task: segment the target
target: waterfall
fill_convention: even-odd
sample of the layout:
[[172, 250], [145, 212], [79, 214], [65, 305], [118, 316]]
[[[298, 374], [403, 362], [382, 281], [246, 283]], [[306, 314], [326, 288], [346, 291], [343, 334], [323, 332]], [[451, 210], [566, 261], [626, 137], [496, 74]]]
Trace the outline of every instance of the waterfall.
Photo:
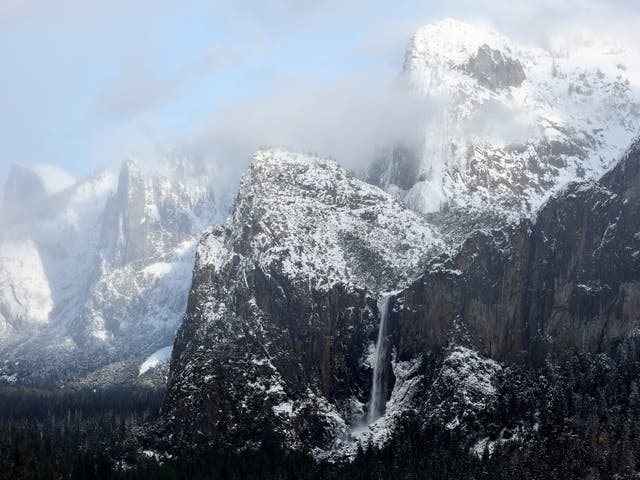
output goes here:
[[384, 413], [384, 408], [386, 401], [386, 380], [385, 376], [387, 353], [389, 344], [386, 333], [386, 326], [388, 314], [388, 310], [391, 294], [386, 294], [379, 299], [378, 304], [378, 308], [380, 316], [380, 321], [373, 366], [373, 374], [371, 394], [367, 414], [367, 423], [372, 423]]

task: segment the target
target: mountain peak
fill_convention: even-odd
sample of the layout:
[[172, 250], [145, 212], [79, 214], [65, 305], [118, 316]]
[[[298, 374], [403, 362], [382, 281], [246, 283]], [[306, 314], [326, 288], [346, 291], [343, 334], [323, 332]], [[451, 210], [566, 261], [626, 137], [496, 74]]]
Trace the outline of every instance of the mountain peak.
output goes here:
[[264, 146], [255, 152], [252, 158], [251, 167], [254, 168], [279, 170], [286, 166], [301, 165], [311, 166], [314, 165], [326, 165], [330, 163], [337, 168], [341, 168], [335, 160], [309, 153], [303, 153], [299, 152], [279, 146]]
[[405, 71], [415, 68], [417, 63], [439, 61], [445, 61], [452, 64], [460, 65], [464, 63], [484, 45], [507, 54], [512, 50], [511, 43], [508, 38], [481, 24], [466, 22], [450, 18], [446, 19], [420, 27], [412, 37], [405, 61]]
[[403, 75], [415, 95], [439, 99], [432, 103], [427, 117], [436, 121], [424, 123], [425, 137], [411, 145], [399, 144], [369, 170], [370, 181], [400, 196], [414, 209], [448, 219], [450, 211], [474, 211], [485, 220], [475, 227], [496, 227], [495, 219], [529, 217], [553, 194], [572, 181], [599, 178], [622, 153], [640, 129], [640, 99], [633, 67], [640, 61], [638, 55], [622, 51], [612, 55], [598, 55], [575, 44], [563, 55], [516, 42], [484, 25], [447, 19], [418, 28], [406, 53]]
[[[438, 234], [422, 217], [382, 190], [359, 180], [333, 160], [312, 155], [307, 155], [278, 148], [264, 148], [255, 153], [251, 166], [243, 176], [234, 208], [225, 226], [227, 233], [226, 249], [231, 245], [245, 257], [257, 258], [262, 265], [277, 264], [293, 278], [308, 282], [315, 278], [326, 287], [336, 282], [363, 284], [369, 281], [380, 283], [384, 277], [397, 281], [410, 275], [422, 259], [441, 241]], [[214, 235], [209, 245], [205, 240], [199, 249], [199, 264], [204, 265], [219, 261], [221, 257], [215, 251], [221, 245]], [[379, 270], [364, 271], [359, 267], [358, 257], [380, 258]]]
[[138, 163], [133, 159], [126, 159], [122, 164], [120, 168], [119, 179], [119, 188], [127, 188], [132, 179], [138, 178], [138, 179], [142, 178], [142, 171]]

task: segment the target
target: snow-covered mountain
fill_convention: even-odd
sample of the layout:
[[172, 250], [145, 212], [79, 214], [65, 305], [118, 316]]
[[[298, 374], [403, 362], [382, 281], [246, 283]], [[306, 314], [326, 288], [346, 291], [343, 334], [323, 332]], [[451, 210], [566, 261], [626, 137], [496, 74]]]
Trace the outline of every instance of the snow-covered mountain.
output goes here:
[[132, 357], [143, 357], [172, 343], [176, 328], [185, 309], [196, 243], [202, 231], [218, 220], [219, 214], [208, 173], [185, 160], [166, 160], [153, 171], [145, 170], [132, 161], [125, 162], [119, 171], [106, 171], [70, 185], [56, 181], [63, 189], [46, 188], [51, 181], [51, 169], [13, 166], [5, 190], [0, 247], [0, 345], [4, 360], [3, 375], [27, 379], [47, 378], [65, 373], [84, 373], [109, 363]]
[[335, 438], [348, 432], [349, 427], [363, 418], [371, 380], [371, 362], [366, 360], [376, 340], [378, 293], [399, 288], [419, 272], [426, 261], [445, 248], [442, 239], [425, 219], [379, 188], [360, 181], [333, 161], [274, 148], [258, 150], [243, 178], [232, 212], [225, 224], [206, 233], [198, 247], [193, 283], [187, 311], [174, 345], [165, 411], [173, 432], [191, 442], [194, 424], [204, 439], [213, 439], [221, 445], [247, 448], [263, 434], [262, 421], [272, 422], [291, 447], [327, 448]]
[[413, 208], [426, 213], [464, 210], [467, 216], [481, 215], [487, 218], [485, 224], [496, 225], [495, 219], [515, 219], [533, 214], [546, 198], [568, 182], [598, 177], [621, 155], [640, 129], [640, 55], [628, 49], [599, 44], [581, 45], [560, 42], [546, 49], [519, 44], [485, 26], [448, 19], [420, 28], [413, 37], [406, 54], [402, 76], [414, 94], [434, 98], [425, 114], [424, 136], [414, 145], [398, 144], [369, 170], [368, 179], [404, 199]]

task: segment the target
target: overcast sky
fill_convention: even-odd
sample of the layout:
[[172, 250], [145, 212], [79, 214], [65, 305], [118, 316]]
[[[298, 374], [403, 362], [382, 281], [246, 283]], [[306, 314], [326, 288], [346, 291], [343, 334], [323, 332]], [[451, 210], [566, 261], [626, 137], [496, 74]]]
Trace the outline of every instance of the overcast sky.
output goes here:
[[[570, 33], [580, 37], [606, 37], [639, 48], [640, 1], [543, 0], [433, 1], [242, 0], [234, 2], [183, 0], [92, 1], [78, 0], [0, 0], [0, 138], [1, 142], [0, 180], [3, 184], [10, 163], [58, 165], [79, 178], [104, 165], [130, 157], [151, 158], [177, 146], [192, 155], [215, 158], [232, 168], [261, 144], [284, 144], [339, 157], [357, 157], [355, 150], [380, 128], [374, 110], [401, 129], [403, 125], [393, 105], [403, 103], [391, 93], [410, 37], [417, 26], [449, 16], [485, 22], [520, 41], [544, 45], [554, 35]], [[343, 142], [346, 134], [355, 138], [354, 142]], [[404, 105], [401, 118], [410, 120]]]

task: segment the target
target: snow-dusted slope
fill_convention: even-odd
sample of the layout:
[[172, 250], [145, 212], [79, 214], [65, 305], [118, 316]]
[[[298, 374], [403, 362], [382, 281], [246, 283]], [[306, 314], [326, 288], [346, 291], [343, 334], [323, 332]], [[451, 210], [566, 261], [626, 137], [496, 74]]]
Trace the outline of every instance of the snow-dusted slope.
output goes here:
[[318, 289], [327, 289], [337, 282], [350, 283], [360, 288], [393, 287], [415, 274], [430, 252], [444, 249], [443, 241], [432, 226], [421, 217], [378, 188], [360, 181], [333, 160], [300, 154], [277, 148], [266, 148], [257, 152], [250, 167], [243, 177], [234, 209], [223, 230], [219, 228], [206, 235], [198, 248], [196, 269], [209, 268], [220, 270], [234, 254], [234, 244], [246, 240], [247, 228], [252, 228], [249, 246], [252, 257], [239, 259], [259, 263], [264, 270], [276, 264], [290, 279]]
[[[196, 242], [203, 230], [217, 221], [219, 215], [209, 179], [186, 161], [166, 161], [161, 173], [143, 170], [133, 162], [126, 162], [119, 171], [107, 171], [61, 189], [45, 188], [48, 169], [13, 168], [6, 186], [0, 250], [0, 347], [5, 355], [4, 370], [18, 369], [18, 376], [48, 376], [57, 374], [59, 369], [70, 373], [70, 363], [79, 372], [130, 356], [142, 357], [171, 342], [186, 305], [186, 298], [191, 278]], [[29, 362], [43, 362], [45, 366], [35, 367]], [[28, 202], [35, 192], [38, 202]]]
[[596, 177], [603, 173], [622, 152], [640, 130], [640, 57], [635, 51], [603, 45], [573, 46], [563, 45], [546, 50], [519, 44], [483, 26], [448, 19], [420, 28], [415, 34], [406, 53], [403, 75], [413, 92], [438, 99], [426, 114], [423, 144], [397, 146], [391, 155], [377, 163], [370, 172], [371, 180], [405, 199], [410, 206], [424, 212], [435, 212], [452, 207], [497, 212], [500, 216], [512, 219], [533, 213], [550, 194], [569, 181]]

